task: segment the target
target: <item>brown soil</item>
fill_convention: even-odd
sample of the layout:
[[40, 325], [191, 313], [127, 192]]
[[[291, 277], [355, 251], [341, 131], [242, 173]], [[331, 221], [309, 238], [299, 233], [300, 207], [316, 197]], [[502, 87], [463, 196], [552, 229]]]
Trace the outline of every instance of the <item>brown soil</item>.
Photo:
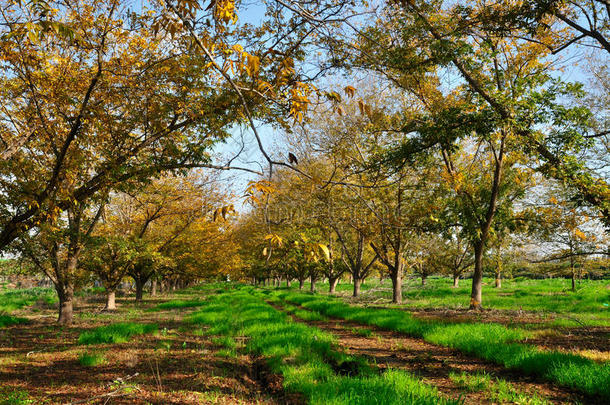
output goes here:
[[[184, 328], [181, 318], [191, 310], [175, 310], [156, 312], [141, 311], [162, 301], [150, 301], [137, 307], [131, 301], [118, 300], [119, 312], [112, 314], [99, 314], [99, 305], [83, 304], [76, 313], [94, 312], [100, 315], [88, 319], [76, 318], [73, 328], [61, 328], [55, 324], [55, 314], [50, 310], [41, 310], [29, 323], [0, 329], [0, 399], [15, 391], [27, 391], [34, 404], [213, 404], [275, 404], [300, 403], [299, 398], [283, 394], [281, 378], [269, 373], [264, 362], [249, 356], [223, 357], [216, 354], [221, 347], [214, 345], [209, 337], [200, 335], [195, 328]], [[128, 343], [85, 346], [77, 344], [79, 334], [84, 330], [110, 323], [123, 321], [156, 322], [161, 333], [133, 337]], [[84, 352], [103, 352], [106, 359], [104, 364], [92, 367], [81, 366], [77, 357]]]
[[[405, 370], [420, 377], [427, 383], [438, 387], [439, 391], [451, 398], [463, 397], [466, 404], [496, 403], [485, 397], [485, 392], [468, 393], [449, 378], [450, 373], [458, 373], [465, 372], [470, 374], [483, 372], [510, 382], [519, 392], [536, 394], [555, 404], [571, 404], [577, 402], [592, 404], [597, 403], [592, 399], [583, 400], [581, 395], [532, 377], [508, 370], [498, 365], [465, 355], [452, 349], [427, 343], [422, 339], [412, 338], [396, 332], [387, 331], [367, 325], [363, 325], [339, 319], [319, 321], [306, 321], [293, 317], [296, 321], [317, 327], [333, 334], [338, 338], [339, 344], [347, 353], [365, 357], [382, 369], [389, 368]], [[365, 328], [374, 332], [370, 337], [359, 335], [356, 330]]]

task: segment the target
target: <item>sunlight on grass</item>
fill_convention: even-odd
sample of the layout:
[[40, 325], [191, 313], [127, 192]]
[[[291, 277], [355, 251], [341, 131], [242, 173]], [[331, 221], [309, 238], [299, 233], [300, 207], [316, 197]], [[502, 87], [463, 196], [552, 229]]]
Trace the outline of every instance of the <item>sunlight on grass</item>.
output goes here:
[[173, 300], [160, 304], [155, 307], [150, 309], [149, 311], [156, 311], [170, 309], [193, 308], [203, 306], [207, 300], [194, 299], [196, 300]]
[[192, 323], [210, 325], [208, 332], [217, 335], [212, 342], [227, 347], [216, 354], [232, 356], [234, 339], [226, 339], [236, 336], [249, 337], [245, 350], [266, 357], [272, 371], [284, 375], [284, 388], [289, 392], [298, 392], [303, 394], [311, 404], [369, 404], [382, 402], [386, 404], [452, 404], [461, 402], [442, 398], [436, 389], [402, 371], [390, 371], [380, 374], [362, 358], [351, 356], [336, 350], [336, 340], [333, 335], [300, 323], [293, 322], [286, 314], [275, 309], [249, 293], [253, 290], [245, 287], [242, 291], [219, 295], [185, 321]]
[[498, 378], [494, 378], [485, 373], [470, 374], [463, 372], [458, 374], [453, 372], [449, 374], [450, 379], [456, 383], [461, 388], [469, 392], [483, 392], [487, 398], [495, 403], [507, 403], [537, 405], [549, 405], [553, 403], [536, 394], [520, 392], [513, 387], [513, 385], [506, 381]]
[[585, 357], [556, 351], [545, 351], [532, 346], [518, 342], [529, 336], [530, 332], [493, 323], [462, 323], [456, 324], [419, 320], [402, 310], [390, 309], [366, 308], [351, 306], [333, 298], [286, 292], [272, 292], [267, 290], [260, 293], [266, 295], [274, 295], [287, 301], [316, 311], [327, 316], [344, 319], [364, 324], [371, 325], [421, 338], [432, 343], [450, 347], [496, 363], [511, 369], [516, 369], [531, 375], [536, 375], [593, 396], [599, 396], [610, 400], [610, 364], [606, 363], [599, 364]]
[[100, 365], [105, 364], [106, 360], [104, 354], [99, 352], [84, 352], [79, 355], [78, 360], [81, 365], [88, 367], [92, 367]]
[[81, 333], [78, 339], [78, 343], [85, 345], [107, 343], [123, 343], [128, 341], [132, 336], [137, 335], [152, 333], [156, 332], [159, 327], [155, 324], [123, 323], [116, 323], [100, 327]]

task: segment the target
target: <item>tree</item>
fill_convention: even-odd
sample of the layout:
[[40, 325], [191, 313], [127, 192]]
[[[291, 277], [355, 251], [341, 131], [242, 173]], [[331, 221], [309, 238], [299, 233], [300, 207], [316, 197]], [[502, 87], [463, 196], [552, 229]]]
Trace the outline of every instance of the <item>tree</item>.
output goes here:
[[122, 236], [114, 236], [112, 230], [108, 228], [108, 222], [104, 221], [104, 223], [98, 228], [97, 235], [93, 237], [89, 245], [85, 250], [81, 263], [83, 269], [95, 275], [101, 280], [106, 292], [106, 304], [104, 309], [108, 311], [116, 310], [116, 290], [127, 274], [134, 261], [134, 258], [137, 254], [129, 239], [127, 239]]
[[[143, 300], [144, 285], [161, 269], [178, 266], [187, 269], [187, 261], [193, 258], [189, 253], [195, 254], [197, 249], [204, 249], [201, 245], [192, 247], [193, 251], [178, 246], [195, 235], [190, 233], [192, 227], [196, 227], [203, 232], [201, 221], [211, 221], [212, 213], [227, 202], [223, 194], [214, 190], [215, 181], [214, 177], [204, 177], [201, 173], [192, 172], [185, 177], [166, 176], [156, 180], [138, 192], [131, 194], [123, 193], [115, 194], [106, 208], [99, 236], [103, 239], [109, 237], [113, 240], [123, 240], [123, 248], [108, 251], [122, 256], [119, 261], [125, 264], [119, 268], [133, 278], [136, 288], [136, 301]], [[91, 268], [102, 278], [110, 277], [104, 266]], [[114, 283], [122, 276], [121, 272], [111, 272]], [[218, 228], [217, 222], [213, 227]]]
[[[26, 230], [53, 219], [74, 202], [84, 203], [102, 189], [120, 189], [147, 179], [161, 171], [209, 164], [209, 146], [228, 135], [223, 130], [240, 119], [233, 107], [236, 100], [210, 72], [206, 59], [184, 50], [189, 46], [188, 39], [159, 35], [153, 30], [154, 13], [132, 14], [126, 4], [113, 0], [100, 0], [92, 4], [81, 2], [66, 4], [50, 3], [52, 10], [45, 18], [62, 21], [74, 29], [71, 39], [48, 31], [43, 39], [4, 32], [2, 46], [2, 137], [8, 140], [19, 137], [21, 133], [36, 134], [18, 148], [0, 165], [2, 196], [0, 203], [0, 247], [4, 247]], [[29, 24], [38, 15], [20, 7], [29, 7], [18, 1], [4, 14], [3, 30]]]
[[452, 277], [453, 281], [452, 287], [455, 288], [459, 287], [459, 278], [474, 264], [473, 255], [473, 251], [468, 241], [461, 238], [461, 232], [459, 227], [452, 224], [445, 224], [438, 234], [433, 234], [433, 239], [428, 246], [428, 250], [435, 250], [429, 253], [428, 261], [432, 261], [432, 266], [437, 269], [439, 273], [448, 275]]
[[[403, 145], [390, 152], [390, 158], [401, 165], [410, 163], [416, 155], [438, 153], [443, 162], [447, 184], [452, 185], [456, 210], [463, 221], [461, 236], [469, 241], [474, 251], [474, 272], [471, 296], [471, 308], [480, 308], [482, 300], [482, 262], [489, 236], [504, 227], [502, 218], [508, 218], [512, 201], [521, 195], [528, 175], [523, 164], [533, 158], [544, 161], [536, 169], [570, 180], [592, 204], [604, 209], [604, 190], [589, 186], [590, 173], [575, 159], [575, 153], [586, 147], [587, 142], [583, 135], [588, 129], [590, 113], [584, 108], [563, 105], [562, 98], [583, 96], [579, 86], [563, 83], [549, 76], [549, 64], [542, 60], [548, 50], [544, 46], [502, 35], [485, 25], [469, 25], [469, 13], [482, 9], [482, 5], [455, 6], [443, 7], [441, 2], [404, 1], [399, 3], [399, 10], [385, 15], [373, 26], [366, 30], [359, 43], [360, 53], [349, 61], [357, 67], [380, 72], [396, 86], [412, 95], [418, 101], [414, 109], [405, 112], [402, 125], [398, 128], [404, 135]], [[462, 78], [449, 88], [442, 87], [441, 74], [449, 73], [453, 68]], [[540, 130], [542, 125], [551, 130]]]
[[[539, 31], [545, 38], [532, 41], [527, 38], [533, 30], [526, 23], [525, 33], [514, 30], [497, 29], [493, 13], [503, 7], [492, 7], [477, 3], [443, 8], [441, 3], [431, 3], [407, 0], [400, 3], [404, 13], [398, 18], [405, 18], [409, 30], [413, 30], [425, 41], [417, 43], [417, 59], [407, 68], [412, 72], [425, 70], [435, 64], [446, 66], [451, 65], [457, 70], [472, 92], [477, 94], [492, 111], [504, 122], [519, 122], [511, 128], [527, 154], [536, 157], [540, 163], [536, 168], [547, 176], [561, 181], [578, 191], [580, 201], [598, 209], [602, 214], [605, 222], [610, 221], [610, 187], [605, 178], [596, 176], [577, 155], [590, 144], [592, 126], [588, 109], [581, 107], [565, 108], [556, 92], [575, 94], [573, 85], [562, 90], [556, 86], [549, 91], [535, 91], [544, 98], [536, 97], [517, 108], [514, 104], [515, 98], [506, 92], [520, 87], [523, 95], [549, 81], [549, 77], [543, 73], [551, 64], [544, 59], [554, 47], [547, 40], [563, 42], [562, 35], [555, 36], [546, 29]], [[524, 4], [520, 14], [528, 14], [527, 7], [535, 11], [524, 19], [533, 17], [544, 25], [544, 15], [552, 15], [578, 31], [578, 13], [595, 14], [601, 5], [597, 1], [590, 2], [583, 8], [577, 1], [537, 2], [535, 7]], [[607, 30], [604, 22], [607, 18], [600, 19], [596, 17], [590, 31], [585, 30], [580, 32], [604, 43], [605, 38], [598, 29]], [[542, 122], [552, 124], [551, 131], [541, 131], [538, 125]], [[517, 82], [505, 79], [517, 72], [522, 78]], [[508, 63], [502, 68], [499, 54]], [[527, 75], [522, 68], [526, 68], [531, 71]], [[491, 77], [483, 72], [492, 72]]]
[[73, 304], [75, 288], [86, 278], [86, 274], [79, 265], [79, 260], [85, 245], [102, 213], [105, 202], [102, 197], [98, 202], [98, 206], [93, 209], [87, 207], [82, 203], [77, 202], [69, 207], [65, 215], [57, 218], [54, 222], [41, 225], [37, 233], [21, 237], [15, 248], [24, 255], [42, 272], [49, 277], [53, 283], [59, 299], [59, 310], [58, 323], [65, 325], [73, 324]]
[[548, 199], [547, 203], [537, 208], [538, 213], [543, 219], [530, 229], [539, 239], [549, 252], [547, 256], [535, 261], [542, 262], [568, 260], [572, 291], [576, 291], [576, 280], [579, 276], [576, 265], [579, 258], [597, 254], [604, 254], [608, 252], [604, 249], [599, 247], [598, 233], [600, 233], [594, 217], [578, 206], [572, 201], [566, 197], [566, 189], [554, 187], [549, 190], [552, 194]]

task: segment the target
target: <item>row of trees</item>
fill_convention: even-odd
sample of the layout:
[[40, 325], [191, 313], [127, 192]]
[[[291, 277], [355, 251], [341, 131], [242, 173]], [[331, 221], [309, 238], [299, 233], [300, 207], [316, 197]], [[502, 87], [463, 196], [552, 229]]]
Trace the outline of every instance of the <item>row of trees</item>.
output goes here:
[[[137, 4], [123, 0], [5, 1], [0, 6], [0, 249], [30, 261], [53, 281], [60, 300], [60, 323], [71, 324], [73, 296], [83, 273], [93, 272], [101, 279], [109, 292], [108, 307], [113, 307], [113, 291], [126, 273], [134, 279], [138, 298], [146, 281], [162, 274], [167, 278], [230, 266], [235, 259], [223, 256], [229, 247], [211, 255], [210, 248], [226, 233], [218, 221], [210, 223], [211, 213], [221, 208], [221, 217], [230, 211], [227, 199], [216, 186], [201, 186], [207, 175], [187, 177], [192, 169], [234, 170], [235, 156], [220, 159], [212, 153], [215, 145], [227, 139], [238, 128], [251, 125], [256, 139], [261, 141], [253, 122], [271, 122], [284, 127], [305, 112], [311, 87], [299, 78], [303, 49], [308, 47], [312, 23], [279, 2], [271, 2], [259, 27], [237, 20], [237, 5], [233, 0], [211, 1], [172, 0]], [[320, 21], [341, 11], [345, 6], [331, 3], [316, 16]]]
[[[351, 274], [356, 295], [361, 281], [378, 262], [393, 281], [393, 302], [401, 301], [401, 280], [407, 268], [425, 274], [447, 265], [456, 276], [472, 266], [471, 308], [481, 308], [484, 263], [534, 239], [545, 255], [530, 250], [529, 261], [570, 259], [573, 275], [577, 256], [608, 254], [607, 237], [601, 224], [608, 225], [610, 194], [607, 178], [608, 135], [607, 106], [599, 108], [599, 101], [607, 100], [608, 88], [598, 77], [607, 77], [608, 43], [608, 11], [603, 2], [473, 2], [450, 4], [439, 1], [404, 1], [390, 2], [373, 11], [376, 21], [363, 27], [350, 43], [338, 35], [328, 39], [336, 63], [354, 74], [363, 73], [370, 79], [338, 86], [335, 101], [318, 107], [318, 114], [288, 136], [305, 176], [279, 171], [269, 178], [277, 187], [251, 214], [267, 235], [258, 239], [266, 248], [264, 258], [256, 257], [260, 249], [253, 249], [251, 271], [266, 267], [271, 272], [281, 269], [290, 254], [271, 250], [272, 244], [287, 246], [301, 231], [317, 242], [326, 244], [335, 259], [319, 267], [341, 268]], [[583, 57], [593, 75], [589, 87], [561, 80], [563, 68], [571, 68], [559, 58], [572, 52]], [[582, 54], [583, 45], [595, 50]], [[501, 264], [497, 259], [496, 271], [501, 273]], [[332, 270], [326, 275], [332, 283]]]
[[[533, 232], [543, 204], [558, 205], [546, 198], [533, 199], [525, 194], [543, 180], [563, 191], [557, 203], [595, 224], [578, 231], [584, 234], [598, 223], [609, 224], [607, 99], [608, 11], [605, 1], [463, 2], [408, 0], [383, 3], [279, 0], [268, 2], [257, 25], [238, 20], [241, 4], [231, 0], [162, 0], [131, 9], [131, 3], [119, 0], [3, 2], [0, 17], [0, 248], [30, 260], [53, 280], [61, 302], [60, 321], [70, 324], [73, 292], [80, 272], [95, 271], [111, 292], [122, 269], [129, 268], [139, 292], [151, 274], [179, 274], [184, 266], [209, 266], [196, 258], [201, 247], [186, 243], [185, 235], [228, 234], [226, 228], [197, 219], [213, 212], [226, 217], [231, 204], [207, 187], [189, 196], [186, 190], [204, 179], [177, 180], [195, 168], [241, 170], [268, 176], [245, 191], [253, 209], [238, 228], [263, 231], [259, 238], [250, 238], [245, 231], [235, 235], [248, 268], [272, 272], [290, 265], [299, 273], [313, 263], [327, 262], [331, 281], [346, 267], [357, 285], [377, 263], [386, 268], [394, 284], [394, 300], [400, 300], [401, 281], [406, 268], [427, 269], [446, 261], [454, 268], [473, 263], [472, 308], [481, 307], [483, 264], [492, 246], [505, 246], [510, 235], [523, 228]], [[268, 168], [236, 167], [240, 152], [218, 162], [212, 148], [247, 127]], [[562, 55], [593, 48], [586, 61], [592, 77], [591, 87], [561, 81]], [[267, 153], [259, 125], [286, 132], [291, 155]], [[156, 218], [150, 192], [178, 214]], [[350, 80], [337, 89], [323, 80], [347, 72]], [[421, 248], [435, 245], [449, 257], [426, 256]], [[163, 199], [164, 187], [172, 188], [184, 204]], [[290, 213], [288, 218], [271, 216], [277, 208]], [[239, 261], [230, 256], [214, 269]], [[359, 84], [359, 77], [370, 77], [369, 83]], [[123, 212], [131, 205], [144, 209]]]
[[[373, 126], [360, 127], [349, 116], [333, 117], [325, 122], [319, 117], [308, 128], [308, 136], [296, 135], [303, 152], [300, 169], [319, 177], [308, 178], [287, 170], [276, 172], [273, 179], [254, 189], [258, 198], [250, 199], [253, 208], [239, 222], [236, 234], [240, 235], [241, 255], [246, 266], [244, 275], [258, 282], [269, 279], [304, 282], [309, 279], [313, 290], [318, 279], [328, 279], [330, 292], [334, 293], [338, 281], [348, 275], [353, 285], [353, 296], [359, 296], [361, 282], [373, 275], [391, 279], [393, 287], [393, 302], [401, 303], [403, 277], [417, 275], [425, 285], [427, 277], [434, 274], [452, 277], [455, 288], [464, 276], [472, 277], [476, 263], [476, 214], [485, 211], [485, 191], [490, 179], [483, 148], [477, 151], [481, 158], [472, 163], [472, 146], [468, 143], [453, 152], [453, 158], [466, 168], [468, 177], [457, 183], [450, 178], [440, 156], [427, 156], [390, 173], [376, 168], [372, 172], [368, 166], [372, 154], [389, 140]], [[569, 192], [555, 181], [549, 181], [524, 166], [504, 185], [498, 211], [481, 259], [481, 270], [495, 277], [497, 287], [501, 286], [503, 273], [512, 273], [514, 268], [525, 268], [530, 275], [542, 270], [545, 275], [570, 275], [575, 290], [575, 279], [582, 275], [582, 259], [606, 257], [608, 253], [608, 238], [596, 214], [572, 201]], [[473, 196], [467, 204], [459, 197], [460, 191]], [[303, 138], [313, 141], [316, 145], [303, 145]], [[322, 251], [310, 248], [317, 244], [326, 246]], [[536, 263], [554, 263], [553, 269]], [[317, 151], [313, 156], [307, 156], [304, 150]]]
[[152, 295], [156, 293], [158, 282], [167, 286], [186, 285], [202, 278], [220, 274], [233, 273], [237, 258], [225, 221], [213, 219], [213, 213], [226, 202], [227, 195], [219, 192], [217, 182], [196, 173], [183, 177], [168, 176], [157, 179], [135, 194], [114, 193], [94, 206], [68, 210], [67, 216], [60, 216], [57, 221], [40, 226], [37, 231], [19, 239], [13, 248], [16, 254], [52, 281], [58, 293], [60, 309], [59, 320], [63, 323], [71, 323], [73, 314], [74, 290], [97, 279], [105, 289], [107, 300], [105, 310], [116, 310], [115, 295], [120, 284], [129, 277], [135, 285], [136, 301], [142, 301], [144, 285], [150, 281]]

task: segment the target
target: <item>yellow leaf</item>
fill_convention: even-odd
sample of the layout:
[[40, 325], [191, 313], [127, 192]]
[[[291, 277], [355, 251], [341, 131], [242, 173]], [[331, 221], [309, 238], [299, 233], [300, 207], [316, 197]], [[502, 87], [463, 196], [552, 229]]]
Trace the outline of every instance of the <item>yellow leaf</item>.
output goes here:
[[349, 85], [345, 87], [344, 90], [347, 96], [351, 98], [352, 97], [355, 95], [356, 90], [353, 86], [349, 86]]

